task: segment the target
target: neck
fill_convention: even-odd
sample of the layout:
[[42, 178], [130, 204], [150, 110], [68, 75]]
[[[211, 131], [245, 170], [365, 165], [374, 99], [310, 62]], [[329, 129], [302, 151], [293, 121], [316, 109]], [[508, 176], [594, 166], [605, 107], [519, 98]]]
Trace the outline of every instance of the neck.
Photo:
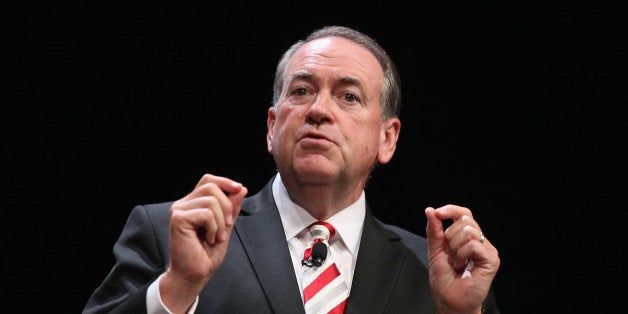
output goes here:
[[282, 179], [291, 200], [306, 210], [315, 218], [322, 221], [326, 220], [332, 216], [356, 202], [362, 194], [364, 185], [360, 183], [349, 185], [345, 184], [341, 186], [331, 185], [309, 185], [300, 183], [296, 185], [296, 181]]

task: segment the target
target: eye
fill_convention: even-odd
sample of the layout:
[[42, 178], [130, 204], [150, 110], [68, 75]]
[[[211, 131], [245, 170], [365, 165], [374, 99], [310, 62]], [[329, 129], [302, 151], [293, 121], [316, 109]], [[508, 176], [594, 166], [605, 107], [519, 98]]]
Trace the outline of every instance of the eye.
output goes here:
[[294, 94], [298, 96], [303, 96], [307, 95], [308, 91], [304, 88], [298, 88], [294, 90], [293, 93]]
[[345, 93], [344, 96], [345, 101], [350, 102], [355, 102], [359, 101], [359, 99], [356, 95], [349, 93]]

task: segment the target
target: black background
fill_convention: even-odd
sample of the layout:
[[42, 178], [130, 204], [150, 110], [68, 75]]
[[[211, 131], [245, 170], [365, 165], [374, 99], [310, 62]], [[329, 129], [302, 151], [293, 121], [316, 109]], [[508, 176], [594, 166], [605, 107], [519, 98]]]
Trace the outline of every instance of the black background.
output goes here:
[[588, 3], [580, 1], [538, 5], [480, 1], [458, 3], [398, 5], [392, 2], [354, 3], [209, 3], [135, 2], [131, 4], [112, 4], [86, 1], [78, 5], [51, 3], [26, 4], [16, 10], [4, 11], [5, 79], [1, 138], [3, 161], [2, 212], [4, 255], [3, 293], [8, 306], [36, 312], [78, 313], [113, 265], [112, 248], [133, 205], [174, 200], [186, 195], [205, 172], [226, 176], [243, 182], [253, 195], [276, 171], [265, 146], [266, 114], [271, 103], [274, 68], [282, 52], [313, 29], [329, 24], [349, 25], [372, 36], [386, 48], [399, 68], [403, 86], [402, 132], [394, 160], [376, 171], [367, 188], [367, 197], [377, 217], [424, 235], [424, 208], [452, 203], [470, 207], [488, 237], [499, 250], [502, 264], [494, 284], [502, 313], [573, 312], [612, 313], [623, 305], [625, 248], [626, 138], [628, 57], [625, 6], [619, 2]]

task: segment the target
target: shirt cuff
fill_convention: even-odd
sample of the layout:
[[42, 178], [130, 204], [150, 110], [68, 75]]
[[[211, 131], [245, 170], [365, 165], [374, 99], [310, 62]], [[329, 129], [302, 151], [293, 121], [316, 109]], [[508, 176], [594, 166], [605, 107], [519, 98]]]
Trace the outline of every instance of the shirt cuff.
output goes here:
[[[159, 286], [161, 279], [164, 274], [162, 274], [150, 285], [147, 291], [146, 300], [147, 314], [174, 314], [164, 305], [160, 295]], [[193, 314], [197, 306], [199, 301], [198, 295], [195, 300], [195, 301], [187, 312], [187, 314]]]

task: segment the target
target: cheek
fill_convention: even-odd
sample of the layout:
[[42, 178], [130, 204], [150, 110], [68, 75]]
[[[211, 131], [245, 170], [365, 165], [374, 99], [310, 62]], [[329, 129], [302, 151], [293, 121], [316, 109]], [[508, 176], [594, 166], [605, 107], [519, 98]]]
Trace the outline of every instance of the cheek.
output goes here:
[[276, 118], [275, 133], [279, 133], [283, 135], [291, 131], [295, 131], [299, 126], [303, 124], [302, 121], [305, 119], [303, 110], [298, 110], [304, 107], [294, 107], [288, 105], [279, 110]]
[[298, 111], [299, 106], [295, 106], [291, 104], [286, 102], [279, 105], [278, 109], [276, 111], [276, 124], [281, 125], [287, 124], [286, 123], [291, 120], [294, 120], [295, 116], [299, 114], [299, 109]]
[[280, 149], [286, 146], [289, 141], [289, 139], [294, 133], [294, 129], [289, 119], [287, 121], [284, 116], [280, 116], [282, 117], [278, 117], [273, 131], [272, 145], [275, 151]]
[[378, 123], [374, 125], [371, 127], [372, 133], [369, 138], [369, 142], [368, 144], [372, 158], [376, 158], [377, 154], [379, 153], [380, 147], [385, 141], [385, 135], [382, 131], [381, 126], [382, 125]]
[[355, 150], [356, 155], [357, 154], [356, 158], [366, 163], [371, 163], [376, 157], [378, 153], [380, 140], [380, 136], [378, 132], [373, 132], [369, 130], [369, 131], [356, 132], [355, 134], [359, 134], [357, 138], [355, 144], [359, 148]]
[[[366, 160], [370, 160], [374, 159], [377, 154], [379, 145], [378, 146], [379, 141], [369, 141], [364, 144], [364, 148], [362, 153], [364, 157]], [[376, 137], [371, 137], [372, 140]]]

